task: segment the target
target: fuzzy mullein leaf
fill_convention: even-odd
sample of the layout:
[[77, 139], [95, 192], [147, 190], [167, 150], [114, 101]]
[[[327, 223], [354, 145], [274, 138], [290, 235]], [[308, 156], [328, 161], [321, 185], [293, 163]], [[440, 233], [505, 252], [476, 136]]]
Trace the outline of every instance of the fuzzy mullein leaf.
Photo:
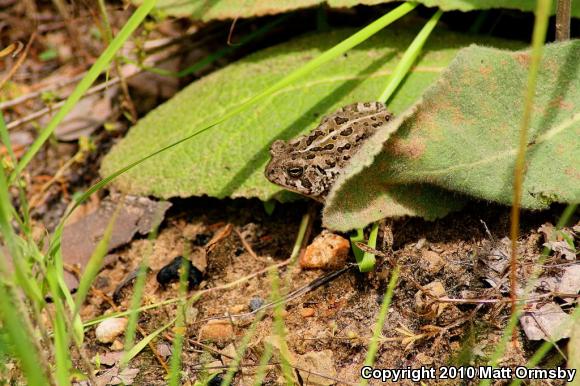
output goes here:
[[[209, 195], [215, 197], [255, 197], [265, 200], [287, 194], [283, 189], [268, 182], [263, 175], [270, 145], [276, 139], [289, 139], [305, 133], [319, 124], [321, 117], [347, 104], [359, 101], [372, 101], [377, 99], [404, 51], [417, 34], [418, 28], [400, 28], [382, 31], [347, 53], [278, 91], [255, 106], [240, 113], [191, 139], [155, 156], [116, 178], [113, 183], [119, 190], [138, 195], [151, 195], [163, 198]], [[209, 122], [234, 108], [351, 35], [352, 29], [310, 35], [261, 51], [211, 74], [191, 84], [167, 102], [151, 112], [134, 126], [125, 138], [114, 147], [102, 163], [101, 173], [106, 176], [121, 168], [197, 131]], [[472, 43], [474, 38], [480, 43], [504, 47], [519, 47], [517, 43], [494, 39], [462, 35], [439, 29], [428, 41], [421, 56], [389, 103], [389, 109], [396, 114], [402, 112], [416, 101], [427, 87], [434, 83], [459, 50]]]
[[[482, 200], [511, 205], [513, 170], [518, 146], [520, 125], [530, 58], [529, 51], [506, 51], [490, 48], [472, 46], [461, 51], [438, 82], [425, 93], [422, 99], [367, 142], [351, 161], [349, 168], [335, 185], [324, 211], [324, 222], [328, 227], [343, 230], [362, 226], [385, 216], [394, 201], [417, 212], [422, 209], [430, 210], [428, 197], [424, 194], [413, 193], [412, 189], [427, 189], [430, 194], [442, 190]], [[580, 40], [548, 45], [545, 49], [540, 69], [529, 134], [525, 177], [521, 206], [528, 209], [543, 209], [554, 203], [572, 203], [580, 201], [580, 68]], [[450, 195], [448, 203], [455, 203]]]
[[[157, 7], [160, 11], [168, 15], [191, 18], [206, 21], [218, 19], [218, 20], [253, 17], [277, 14], [305, 8], [323, 5], [333, 8], [345, 8], [360, 5], [373, 5], [397, 2], [400, 0], [207, 0], [203, 1], [187, 0], [158, 0]], [[522, 11], [531, 12], [535, 10], [536, 2], [528, 0], [417, 0], [416, 2], [429, 7], [438, 7], [445, 11], [469, 11], [489, 9], [514, 9]], [[580, 3], [575, 0], [572, 4], [572, 15], [580, 18]], [[133, 0], [135, 4], [139, 4], [144, 0]]]

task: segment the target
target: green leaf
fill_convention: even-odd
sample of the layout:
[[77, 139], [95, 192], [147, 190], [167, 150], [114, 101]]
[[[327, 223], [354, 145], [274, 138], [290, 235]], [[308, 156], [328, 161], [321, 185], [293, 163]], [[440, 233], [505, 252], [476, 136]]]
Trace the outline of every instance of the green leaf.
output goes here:
[[[333, 8], [353, 7], [357, 5], [373, 5], [394, 2], [400, 0], [208, 0], [204, 1], [192, 0], [159, 0], [156, 7], [165, 14], [174, 16], [189, 17], [206, 21], [217, 19], [229, 19], [253, 17], [276, 14], [309, 7], [325, 4]], [[535, 10], [535, 1], [525, 0], [417, 0], [417, 2], [429, 7], [438, 7], [445, 11], [457, 10], [462, 11], [468, 11], [499, 8], [514, 9], [530, 12]], [[580, 18], [580, 2], [572, 1], [572, 15]], [[132, 0], [139, 5], [144, 0]]]
[[[377, 99], [405, 49], [416, 35], [417, 29], [400, 29], [396, 31], [383, 31], [343, 56], [276, 92], [256, 107], [249, 109], [179, 145], [148, 160], [114, 180], [113, 184], [122, 191], [165, 198], [207, 195], [217, 197], [257, 197], [265, 201], [279, 194], [284, 190], [268, 182], [262, 174], [269, 157], [268, 148], [275, 139], [288, 139], [307, 132], [319, 123], [321, 117], [348, 103]], [[108, 175], [128, 164], [193, 133], [250, 98], [302, 65], [352, 34], [350, 29], [306, 36], [278, 46], [261, 51], [210, 75], [188, 86], [169, 101], [151, 112], [131, 129], [126, 138], [116, 145], [102, 162], [101, 175]], [[392, 112], [400, 113], [415, 102], [426, 88], [436, 80], [461, 47], [471, 44], [473, 37], [451, 33], [441, 29], [429, 39], [422, 56], [388, 106]], [[517, 47], [517, 43], [488, 39], [485, 44], [507, 47]]]
[[[528, 51], [512, 52], [473, 46], [461, 51], [437, 84], [428, 90], [421, 101], [397, 118], [383, 131], [370, 139], [353, 159], [348, 169], [335, 186], [329, 197], [324, 213], [326, 226], [339, 229], [347, 229], [361, 226], [383, 217], [388, 210], [386, 197], [398, 202], [406, 200], [411, 202], [410, 209], [421, 212], [414, 201], [421, 200], [428, 206], [428, 197], [408, 192], [420, 185], [431, 193], [440, 188], [481, 199], [511, 205], [513, 168], [517, 152], [519, 131], [530, 56]], [[580, 86], [580, 41], [547, 45], [540, 69], [530, 128], [525, 180], [523, 185], [522, 208], [542, 209], [554, 202], [571, 203], [580, 201], [580, 171], [578, 167], [580, 155]], [[443, 196], [435, 203], [441, 203], [447, 199]], [[389, 132], [396, 132], [393, 137], [389, 139]], [[445, 202], [453, 202], [452, 196]]]

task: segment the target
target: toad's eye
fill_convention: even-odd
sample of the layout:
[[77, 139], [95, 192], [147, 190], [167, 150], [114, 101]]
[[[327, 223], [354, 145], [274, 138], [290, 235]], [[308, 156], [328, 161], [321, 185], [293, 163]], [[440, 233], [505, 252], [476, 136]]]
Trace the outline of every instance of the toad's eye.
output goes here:
[[289, 167], [287, 170], [287, 172], [290, 177], [297, 178], [301, 177], [303, 173], [303, 168], [301, 167]]

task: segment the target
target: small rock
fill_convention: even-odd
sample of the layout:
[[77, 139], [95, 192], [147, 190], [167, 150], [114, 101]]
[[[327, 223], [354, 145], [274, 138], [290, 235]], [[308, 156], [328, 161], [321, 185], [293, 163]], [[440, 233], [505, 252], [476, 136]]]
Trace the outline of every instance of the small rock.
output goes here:
[[358, 339], [359, 337], [359, 336], [355, 331], [351, 330], [347, 330], [345, 333], [345, 335], [348, 339], [352, 340], [354, 339]]
[[[580, 290], [580, 265], [570, 265], [572, 266], [565, 267], [557, 285], [556, 290], [557, 292], [565, 294], [577, 294]], [[564, 298], [571, 303], [574, 301], [574, 297]]]
[[231, 314], [238, 314], [242, 313], [246, 311], [246, 305], [242, 304], [238, 304], [233, 306], [229, 310]]
[[212, 320], [201, 327], [199, 334], [200, 340], [209, 341], [225, 342], [230, 340], [234, 338], [234, 333], [233, 328], [229, 321], [219, 320]]
[[576, 260], [576, 249], [565, 240], [559, 241], [551, 241], [543, 244], [543, 246], [547, 247], [551, 250], [556, 253], [557, 257], [561, 257], [567, 260], [572, 261]]
[[427, 250], [424, 250], [420, 253], [422, 254], [422, 258], [420, 262], [421, 267], [425, 270], [432, 274], [435, 274], [440, 271], [443, 266], [445, 265], [445, 261], [441, 258], [439, 254], [435, 252]]
[[[449, 345], [451, 352], [457, 352], [462, 348], [461, 344], [462, 343], [457, 341], [453, 341], [449, 343]], [[512, 347], [511, 345], [507, 345], [508, 347]]]
[[119, 339], [115, 339], [111, 346], [110, 345], [111, 350], [116, 351], [120, 351], [124, 349], [124, 344]]
[[199, 310], [195, 307], [189, 307], [188, 309], [187, 307], [185, 314], [185, 318], [186, 324], [190, 325], [194, 323], [196, 321], [199, 314]]
[[168, 357], [172, 355], [172, 346], [165, 342], [158, 342], [156, 346], [157, 354], [163, 358], [163, 359], [167, 359]]
[[181, 256], [177, 256], [168, 264], [160, 269], [156, 276], [158, 283], [164, 286], [172, 282], [178, 282], [180, 279], [180, 270], [187, 265], [188, 273], [188, 289], [192, 289], [199, 285], [203, 279], [203, 273], [188, 260]]
[[277, 362], [280, 362], [281, 358], [285, 357], [288, 362], [292, 365], [296, 365], [296, 360], [295, 356], [288, 348], [287, 344], [281, 341], [280, 337], [276, 335], [270, 335], [263, 338], [262, 342], [264, 350], [267, 345], [271, 346], [272, 350], [272, 359]]
[[570, 337], [572, 323], [570, 314], [565, 313], [557, 303], [547, 303], [539, 309], [532, 312], [527, 312], [520, 318], [520, 322], [528, 339], [533, 340], [539, 340], [556, 341]]
[[215, 374], [209, 381], [207, 384], [207, 386], [219, 386], [221, 385], [223, 381], [223, 377], [222, 374]]
[[102, 343], [110, 343], [114, 341], [116, 337], [123, 333], [127, 325], [128, 320], [125, 318], [110, 318], [112, 319], [107, 319], [100, 323], [95, 330], [95, 334], [98, 341]]
[[96, 385], [99, 386], [117, 385], [121, 384], [126, 385], [132, 385], [134, 380], [141, 370], [138, 369], [126, 368], [122, 371], [119, 366], [115, 366], [110, 369], [100, 374], [96, 377]]
[[417, 250], [421, 250], [427, 243], [427, 242], [426, 238], [422, 238], [418, 240], [415, 246], [416, 251]]
[[348, 257], [350, 249], [350, 244], [348, 240], [338, 235], [325, 231], [318, 235], [314, 240], [307, 248], [300, 260], [300, 267], [307, 269], [338, 269], [343, 267]]
[[437, 302], [435, 298], [441, 297], [447, 294], [443, 285], [440, 281], [434, 281], [423, 287], [424, 291], [420, 290], [415, 294], [415, 298], [416, 306], [419, 312], [423, 313], [431, 311], [437, 316], [441, 315], [441, 314], [448, 304], [447, 303]]
[[92, 358], [92, 362], [96, 364], [98, 363], [101, 365], [109, 366], [113, 366], [118, 363], [121, 359], [123, 355], [123, 352], [118, 351], [116, 352], [107, 352], [102, 354], [98, 354], [94, 357]]
[[[312, 386], [316, 385], [327, 386], [335, 384], [334, 380], [329, 378], [337, 378], [337, 373], [334, 365], [333, 350], [324, 350], [319, 352], [311, 352], [299, 356], [298, 359], [297, 366], [304, 385]], [[324, 375], [325, 377], [319, 376]]]
[[240, 234], [243, 239], [247, 242], [251, 244], [257, 243], [259, 241], [259, 237], [262, 235], [263, 231], [261, 231], [259, 225], [258, 225], [254, 223], [249, 223], [245, 225], [240, 229]]
[[417, 362], [423, 365], [430, 365], [434, 363], [434, 358], [423, 353], [418, 353], [416, 357], [415, 358]]
[[222, 355], [221, 358], [222, 363], [228, 367], [237, 355], [237, 351], [233, 343], [230, 343], [224, 348], [220, 351]]
[[315, 309], [306, 307], [308, 308], [302, 308], [300, 311], [301, 316], [304, 317], [311, 317], [315, 315]]
[[251, 311], [253, 312], [259, 309], [264, 305], [264, 301], [262, 298], [258, 297], [253, 297], [250, 301], [249, 306]]

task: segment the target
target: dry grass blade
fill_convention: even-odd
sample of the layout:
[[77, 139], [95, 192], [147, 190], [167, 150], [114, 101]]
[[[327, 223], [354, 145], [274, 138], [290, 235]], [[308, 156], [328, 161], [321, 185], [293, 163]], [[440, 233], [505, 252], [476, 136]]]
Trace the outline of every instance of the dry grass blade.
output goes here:
[[[29, 50], [32, 44], [35, 39], [36, 35], [37, 34], [33, 33], [30, 38], [24, 50], [14, 65], [6, 74], [0, 81], [0, 89], [2, 89], [8, 80], [15, 74], [18, 69], [23, 63], [27, 56]], [[13, 55], [17, 55], [21, 50], [15, 50]]]
[[534, 97], [536, 90], [536, 86], [543, 48], [547, 31], [551, 2], [551, 0], [538, 0], [536, 21], [533, 34], [532, 43], [531, 61], [529, 69], [527, 87], [525, 97], [524, 111], [520, 126], [519, 147], [514, 169], [513, 194], [510, 229], [511, 247], [510, 278], [510, 283], [512, 303], [512, 313], [516, 313], [516, 275], [518, 263], [517, 241], [519, 233], [520, 221], [520, 207], [522, 195], [522, 191], [525, 169], [526, 153], [529, 139], [528, 134], [532, 113]]

